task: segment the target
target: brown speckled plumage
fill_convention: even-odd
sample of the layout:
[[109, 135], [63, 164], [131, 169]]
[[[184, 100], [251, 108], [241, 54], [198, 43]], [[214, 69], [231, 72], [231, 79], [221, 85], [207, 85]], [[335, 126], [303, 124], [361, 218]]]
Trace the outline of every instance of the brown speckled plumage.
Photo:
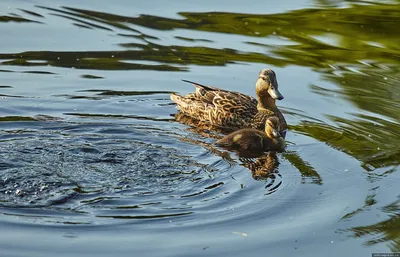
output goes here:
[[277, 155], [275, 151], [271, 151], [266, 154], [264, 154], [256, 159], [252, 158], [246, 158], [240, 157], [243, 166], [247, 168], [251, 171], [252, 177], [257, 180], [264, 180], [269, 178], [273, 180], [273, 181], [277, 178], [275, 177], [280, 177], [280, 175], [278, 171], [279, 161]]
[[183, 96], [176, 94], [171, 94], [171, 98], [177, 105], [179, 110], [186, 115], [198, 120], [208, 122], [213, 125], [218, 127], [238, 129], [243, 128], [252, 128], [264, 130], [266, 119], [271, 116], [278, 116], [281, 129], [281, 133], [284, 137], [287, 127], [286, 122], [282, 114], [275, 104], [275, 99], [281, 100], [283, 97], [278, 90], [278, 85], [274, 71], [270, 69], [264, 69], [260, 71], [258, 79], [256, 83], [256, 89], [257, 99], [239, 92], [229, 91], [213, 87], [201, 85], [197, 83], [185, 80], [183, 81], [193, 84], [196, 88], [196, 92]]
[[241, 129], [230, 134], [221, 139], [216, 142], [217, 145], [226, 147], [232, 149], [236, 149], [254, 151], [260, 151], [281, 150], [285, 147], [285, 143], [279, 132], [280, 129], [279, 124], [279, 119], [274, 116], [268, 118], [265, 124], [265, 132], [253, 128], [249, 128]]

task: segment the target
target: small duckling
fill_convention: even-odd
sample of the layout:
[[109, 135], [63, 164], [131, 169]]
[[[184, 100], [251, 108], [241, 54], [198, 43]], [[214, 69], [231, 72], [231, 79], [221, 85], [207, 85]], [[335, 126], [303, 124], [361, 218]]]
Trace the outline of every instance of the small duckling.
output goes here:
[[280, 130], [279, 126], [280, 120], [275, 116], [271, 116], [266, 121], [265, 128], [265, 132], [256, 129], [248, 128], [239, 130], [232, 133], [217, 141], [216, 144], [222, 146], [233, 149], [236, 149], [252, 151], [259, 151], [282, 150], [285, 146], [285, 141], [281, 136], [279, 132]]

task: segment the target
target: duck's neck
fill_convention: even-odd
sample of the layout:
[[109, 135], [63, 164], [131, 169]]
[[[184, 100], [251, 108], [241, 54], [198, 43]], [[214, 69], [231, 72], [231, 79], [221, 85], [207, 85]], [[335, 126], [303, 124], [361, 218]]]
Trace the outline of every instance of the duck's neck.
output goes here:
[[275, 99], [274, 99], [268, 95], [269, 96], [258, 96], [258, 102], [257, 109], [260, 110], [268, 109], [272, 109], [276, 108]]

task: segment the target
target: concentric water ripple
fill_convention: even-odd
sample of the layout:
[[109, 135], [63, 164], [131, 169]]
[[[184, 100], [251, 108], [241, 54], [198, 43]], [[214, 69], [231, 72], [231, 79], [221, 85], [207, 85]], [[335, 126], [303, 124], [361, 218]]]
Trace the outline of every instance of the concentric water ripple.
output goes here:
[[[7, 207], [7, 215], [22, 215], [18, 210], [23, 208], [23, 216], [36, 216], [38, 208], [49, 211], [39, 223], [105, 224], [111, 222], [124, 222], [124, 220], [157, 220], [194, 216], [202, 218], [185, 218], [187, 227], [199, 222], [211, 223], [246, 216], [248, 212], [254, 213], [263, 211], [264, 207], [260, 205], [259, 210], [251, 209], [246, 210], [246, 206], [254, 203], [254, 198], [262, 200], [265, 193], [271, 193], [270, 188], [277, 189], [282, 182], [258, 182], [252, 179], [251, 172], [240, 165], [238, 160], [226, 160], [210, 151], [213, 147], [205, 142], [201, 146], [180, 139], [176, 132], [137, 125], [112, 125], [103, 123], [21, 122], [19, 128], [12, 127], [4, 130], [0, 137], [2, 148], [0, 152], [2, 174], [1, 187], [2, 200], [1, 207]], [[181, 131], [181, 135], [191, 137], [190, 132]], [[239, 207], [241, 212], [231, 212]], [[64, 213], [61, 219], [60, 212]]]

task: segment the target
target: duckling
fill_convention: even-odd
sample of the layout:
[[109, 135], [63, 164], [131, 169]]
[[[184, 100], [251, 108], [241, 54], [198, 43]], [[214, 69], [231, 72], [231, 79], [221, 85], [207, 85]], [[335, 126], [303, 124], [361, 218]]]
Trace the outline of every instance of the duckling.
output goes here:
[[280, 128], [280, 134], [285, 137], [287, 126], [285, 119], [275, 103], [276, 100], [281, 100], [285, 97], [279, 92], [275, 72], [270, 69], [264, 69], [260, 71], [256, 84], [256, 91], [257, 99], [247, 95], [237, 92], [225, 90], [214, 87], [202, 85], [192, 81], [184, 80], [183, 81], [195, 85], [196, 92], [183, 96], [173, 93], [171, 95], [171, 100], [175, 102], [179, 110], [186, 115], [197, 120], [208, 122], [214, 126], [236, 130], [243, 128], [253, 128], [261, 130], [265, 130], [265, 123], [268, 117], [274, 116], [278, 117]]
[[279, 132], [279, 119], [275, 116], [271, 116], [266, 121], [265, 128], [265, 132], [252, 128], [241, 129], [230, 134], [221, 139], [216, 142], [217, 145], [227, 147], [233, 149], [253, 151], [267, 151], [274, 150], [278, 151], [283, 149], [285, 146], [285, 141], [281, 136]]

